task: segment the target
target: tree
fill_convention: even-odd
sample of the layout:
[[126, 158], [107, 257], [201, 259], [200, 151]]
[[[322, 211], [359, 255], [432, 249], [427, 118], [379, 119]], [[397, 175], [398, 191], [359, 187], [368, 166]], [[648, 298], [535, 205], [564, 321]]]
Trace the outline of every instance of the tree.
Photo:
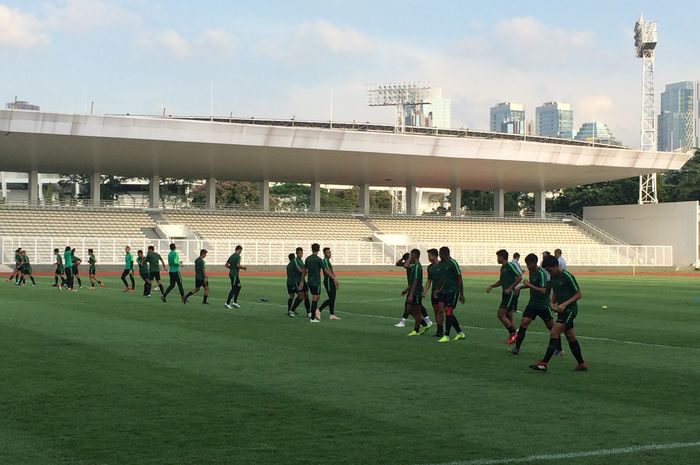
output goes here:
[[[217, 181], [216, 186], [216, 203], [222, 205], [245, 205], [258, 204], [260, 200], [260, 193], [258, 183], [248, 182], [226, 181]], [[206, 185], [198, 185], [192, 188], [191, 197], [194, 204], [202, 204], [206, 202]]]
[[700, 200], [700, 149], [697, 149], [694, 155], [680, 170], [664, 173], [662, 177], [663, 187], [663, 202], [695, 201]]
[[[123, 184], [128, 178], [121, 176], [101, 176], [100, 195], [100, 200], [117, 200], [119, 195], [126, 191]], [[91, 181], [91, 176], [79, 174], [61, 174], [60, 179], [58, 183], [62, 188], [69, 185], [79, 184], [85, 186], [77, 196], [81, 199], [87, 199], [92, 198], [92, 192], [90, 191]]]
[[547, 200], [547, 211], [553, 212], [572, 213], [582, 217], [584, 205], [585, 206], [632, 204], [636, 203], [638, 199], [639, 179], [637, 177], [625, 179], [568, 188], [553, 192], [554, 196]]
[[[494, 208], [494, 193], [491, 191], [467, 190], [462, 190], [462, 207], [470, 211], [478, 211], [491, 212]], [[504, 210], [509, 212], [527, 210], [531, 211], [534, 210], [534, 198], [525, 193], [513, 192], [506, 192], [504, 195]]]

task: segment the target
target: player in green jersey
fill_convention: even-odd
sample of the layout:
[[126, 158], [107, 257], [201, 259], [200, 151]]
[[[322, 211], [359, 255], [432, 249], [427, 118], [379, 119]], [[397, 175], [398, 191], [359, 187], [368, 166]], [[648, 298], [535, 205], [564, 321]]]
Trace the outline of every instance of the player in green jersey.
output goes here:
[[320, 246], [317, 242], [311, 245], [312, 254], [307, 257], [304, 263], [304, 268], [302, 274], [302, 280], [306, 280], [308, 277], [308, 289], [311, 294], [311, 307], [309, 315], [309, 320], [313, 323], [320, 322], [320, 311], [318, 311], [318, 302], [320, 298], [321, 290], [321, 280], [322, 260], [318, 255], [320, 251]]
[[208, 304], [207, 300], [209, 293], [208, 275], [206, 271], [206, 264], [205, 259], [208, 252], [204, 248], [200, 252], [199, 256], [195, 261], [195, 288], [187, 293], [184, 299], [184, 303], [187, 303], [189, 297], [199, 292], [200, 288], [204, 287], [204, 292], [202, 304]]
[[[436, 337], [442, 337], [444, 334], [444, 310], [441, 314], [440, 310], [439, 299], [437, 291], [442, 287], [437, 271], [439, 263], [439, 253], [437, 249], [433, 248], [427, 251], [428, 253], [429, 265], [427, 268], [427, 278], [423, 293], [424, 298], [430, 295], [432, 307], [434, 312], [435, 322], [437, 328]], [[431, 288], [434, 292], [431, 292]]]
[[136, 263], [138, 266], [139, 271], [139, 275], [144, 282], [143, 295], [145, 297], [150, 298], [150, 291], [151, 289], [149, 277], [150, 276], [149, 269], [149, 264], [147, 259], [143, 252], [140, 248], [137, 252]]
[[[547, 276], [544, 269], [538, 267], [538, 259], [537, 255], [530, 253], [525, 258], [525, 263], [529, 273], [529, 280], [521, 281], [523, 288], [530, 288], [530, 298], [526, 308], [521, 319], [515, 346], [510, 352], [514, 355], [519, 355], [521, 346], [525, 338], [526, 332], [531, 322], [539, 316], [550, 331], [553, 326], [553, 320], [549, 309]], [[560, 339], [557, 349], [557, 353], [561, 353]]]
[[74, 247], [71, 251], [72, 259], [73, 262], [72, 271], [74, 279], [77, 280], [79, 288], [82, 288], [82, 283], [81, 279], [79, 275], [79, 266], [82, 262], [82, 260], [78, 257], [75, 254], [76, 249]]
[[508, 261], [508, 252], [503, 249], [496, 252], [497, 260], [498, 264], [501, 265], [499, 280], [493, 284], [487, 287], [486, 292], [490, 293], [494, 288], [502, 286], [502, 298], [497, 313], [497, 318], [507, 330], [509, 334], [506, 344], [515, 344], [517, 336], [514, 324], [513, 313], [517, 305], [517, 298], [514, 292], [515, 287], [522, 281], [522, 275], [519, 269], [513, 263]]
[[[226, 308], [239, 308], [238, 299], [241, 291], [240, 270], [246, 270], [247, 268], [241, 264], [241, 254], [243, 249], [241, 245], [236, 245], [234, 252], [228, 259], [225, 266], [229, 271], [229, 276], [231, 284], [231, 288], [225, 304]], [[233, 303], [231, 302], [233, 298]]]
[[22, 264], [21, 251], [22, 251], [21, 247], [15, 250], [15, 265], [12, 273], [6, 282], [12, 282], [14, 279], [16, 286], [19, 282], [20, 276], [20, 268]]
[[[407, 274], [407, 280], [409, 276], [410, 264], [409, 266], [410, 253], [406, 252], [394, 265], [398, 267], [404, 268]], [[427, 311], [421, 301], [420, 307], [421, 309], [421, 326], [432, 327], [433, 324], [428, 315]], [[405, 327], [406, 321], [410, 314], [407, 304], [405, 302], [404, 308], [404, 312], [401, 319], [398, 323], [393, 326], [397, 327]]]
[[296, 275], [298, 280], [295, 284], [297, 292], [297, 296], [291, 308], [292, 313], [296, 313], [296, 309], [302, 301], [303, 302], [307, 312], [307, 317], [311, 318], [310, 304], [308, 296], [308, 287], [306, 282], [304, 279], [305, 267], [303, 257], [303, 248], [297, 246], [293, 264], [297, 271]]
[[20, 267], [21, 279], [23, 282], [28, 275], [32, 283], [33, 288], [36, 284], [32, 274], [32, 268], [30, 262], [29, 256], [27, 254], [26, 250], [21, 250], [21, 257], [22, 263]]
[[[125, 267], [121, 275], [121, 279], [125, 287], [123, 292], [135, 292], [134, 267], [134, 257], [130, 250], [130, 246], [126, 245], [125, 248]], [[126, 279], [127, 275], [130, 278], [131, 286], [127, 283]]]
[[74, 287], [73, 272], [73, 259], [72, 250], [70, 246], [66, 246], [64, 250], [63, 256], [64, 262], [64, 270], [66, 277], [66, 287], [71, 291], [75, 291]]
[[[433, 290], [438, 299], [438, 313], [442, 315], [446, 324], [445, 331], [443, 335], [438, 339], [438, 343], [445, 343], [450, 341], [450, 335], [451, 329], [455, 329], [457, 333], [453, 340], [458, 341], [466, 338], [457, 318], [455, 312], [458, 302], [464, 304], [465, 302], [463, 281], [459, 264], [451, 257], [451, 253], [448, 247], [443, 246], [439, 250], [440, 261], [435, 269], [436, 279], [441, 283], [440, 288]], [[442, 327], [438, 327], [438, 333], [439, 335]]]
[[[55, 273], [55, 283], [52, 287], [57, 287], [59, 291], [65, 285], [63, 260], [58, 248], [53, 249], [54, 259], [54, 263], [52, 264], [56, 266]], [[59, 278], [61, 282], [60, 287], [58, 283]]]
[[161, 300], [165, 303], [168, 295], [177, 285], [183, 303], [185, 303], [185, 296], [182, 284], [180, 270], [182, 265], [180, 261], [178, 252], [177, 252], [175, 243], [171, 243], [169, 247], [170, 251], [168, 255], [168, 263], [170, 282], [169, 286], [161, 296]]
[[552, 290], [551, 305], [557, 315], [557, 319], [550, 332], [550, 341], [542, 360], [530, 366], [534, 370], [545, 371], [552, 356], [556, 353], [562, 332], [565, 334], [571, 351], [577, 362], [576, 371], [587, 371], [588, 367], [582, 356], [581, 349], [574, 330], [574, 320], [578, 313], [578, 302], [582, 296], [579, 286], [573, 274], [563, 269], [556, 256], [548, 256], [543, 261], [543, 267], [550, 273]]
[[409, 269], [408, 278], [408, 287], [403, 290], [401, 294], [406, 296], [406, 303], [410, 313], [414, 318], [414, 328], [407, 336], [417, 336], [428, 330], [427, 326], [421, 327], [421, 304], [423, 293], [423, 275], [422, 266], [420, 262], [420, 250], [414, 248], [409, 255], [408, 265]]
[[156, 282], [160, 291], [161, 295], [164, 294], [164, 287], [161, 280], [161, 273], [160, 275], [161, 265], [164, 272], [167, 268], [165, 262], [159, 253], [155, 252], [154, 246], [149, 246], [147, 250], [146, 258], [148, 262], [149, 268], [148, 291], [148, 296], [150, 296], [153, 282]]
[[97, 262], [96, 257], [92, 248], [87, 250], [87, 252], [89, 257], [88, 261], [89, 267], [89, 271], [90, 289], [94, 291], [95, 285], [96, 281], [100, 287], [104, 287], [104, 283], [100, 281], [100, 280], [96, 278], [96, 266]]
[[324, 257], [322, 261], [322, 268], [324, 276], [323, 278], [324, 288], [326, 289], [327, 299], [323, 302], [319, 308], [319, 315], [328, 306], [330, 314], [329, 320], [340, 320], [340, 318], [335, 315], [335, 305], [336, 295], [339, 284], [331, 262], [332, 254], [330, 247], [325, 247], [323, 250]]
[[[301, 274], [298, 269], [295, 262], [296, 257], [295, 253], [290, 253], [288, 256], [289, 262], [286, 268], [288, 301], [288, 307], [287, 315], [292, 318], [296, 317], [296, 312], [292, 310], [295, 299], [295, 297], [299, 295], [298, 284], [301, 279]], [[299, 299], [298, 305], [302, 301]]]

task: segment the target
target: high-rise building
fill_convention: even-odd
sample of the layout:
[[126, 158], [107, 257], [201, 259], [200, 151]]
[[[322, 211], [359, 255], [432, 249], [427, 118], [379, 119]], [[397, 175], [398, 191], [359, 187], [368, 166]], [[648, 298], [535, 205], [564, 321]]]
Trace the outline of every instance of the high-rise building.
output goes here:
[[451, 99], [443, 97], [442, 89], [438, 87], [431, 88], [430, 99], [430, 103], [414, 105], [404, 105], [405, 121], [406, 126], [444, 128], [451, 128]]
[[525, 111], [524, 105], [516, 103], [504, 102], [496, 105], [490, 109], [490, 131], [494, 132], [525, 135], [526, 130]]
[[20, 101], [15, 97], [14, 101], [6, 103], [6, 109], [11, 110], [25, 110], [40, 111], [40, 107], [36, 105], [31, 104], [26, 101]]
[[569, 104], [558, 102], [548, 102], [536, 108], [536, 134], [543, 137], [564, 138], [569, 139], [573, 138], [573, 112]]
[[622, 145], [620, 141], [616, 140], [606, 124], [602, 122], [585, 122], [580, 128], [575, 138], [577, 140], [586, 142], [620, 146]]
[[665, 91], [661, 93], [661, 112], [658, 116], [658, 127], [657, 146], [659, 151], [689, 150], [700, 146], [700, 81], [684, 81], [666, 85]]

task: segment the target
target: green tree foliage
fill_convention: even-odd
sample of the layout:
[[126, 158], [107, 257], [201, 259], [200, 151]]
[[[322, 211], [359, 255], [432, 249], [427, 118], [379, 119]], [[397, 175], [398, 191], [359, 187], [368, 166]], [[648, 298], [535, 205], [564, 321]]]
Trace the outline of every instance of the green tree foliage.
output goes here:
[[[488, 212], [493, 211], [494, 203], [494, 193], [491, 191], [467, 190], [462, 190], [462, 207], [469, 211], [481, 211]], [[516, 192], [506, 192], [504, 195], [504, 205], [505, 211], [513, 212], [514, 211], [534, 211], [534, 197], [527, 194]]]
[[665, 173], [663, 177], [663, 201], [668, 202], [691, 201], [700, 200], [700, 149], [698, 149], [693, 156], [681, 170]]
[[[116, 200], [118, 196], [126, 191], [123, 183], [129, 178], [121, 176], [101, 176], [100, 196], [101, 200]], [[58, 184], [63, 188], [73, 185], [77, 183], [82, 186], [78, 198], [85, 199], [92, 198], [92, 193], [90, 192], [91, 176], [79, 174], [61, 174]]]
[[[216, 186], [216, 203], [220, 205], [253, 205], [259, 203], [260, 192], [258, 183], [248, 182], [224, 181], [217, 181]], [[206, 200], [206, 185], [198, 185], [192, 188], [191, 197], [194, 204], [203, 204]]]

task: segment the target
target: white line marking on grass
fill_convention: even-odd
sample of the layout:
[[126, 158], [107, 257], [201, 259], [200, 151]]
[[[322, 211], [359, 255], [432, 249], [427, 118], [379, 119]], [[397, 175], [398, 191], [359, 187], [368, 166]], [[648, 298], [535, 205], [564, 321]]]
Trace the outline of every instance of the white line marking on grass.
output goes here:
[[496, 465], [519, 464], [548, 461], [555, 461], [571, 459], [633, 454], [650, 451], [671, 450], [687, 448], [700, 447], [700, 442], [675, 443], [659, 444], [654, 444], [616, 448], [565, 453], [536, 455], [517, 458], [491, 459], [476, 459], [461, 461], [446, 462], [438, 465]]

